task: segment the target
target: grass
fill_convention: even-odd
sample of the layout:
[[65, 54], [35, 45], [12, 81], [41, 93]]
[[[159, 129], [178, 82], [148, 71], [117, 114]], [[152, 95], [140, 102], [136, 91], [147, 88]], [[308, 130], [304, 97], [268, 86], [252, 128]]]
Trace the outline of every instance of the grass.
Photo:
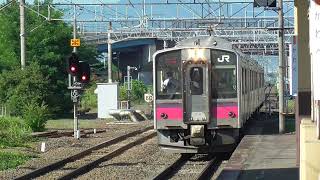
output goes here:
[[[73, 119], [58, 119], [54, 120], [48, 120], [46, 126], [47, 129], [73, 129]], [[79, 128], [100, 128], [105, 127], [107, 121], [109, 120], [84, 120], [80, 119], [79, 122]]]
[[32, 158], [32, 156], [25, 155], [21, 153], [5, 152], [1, 152], [0, 150], [0, 171], [8, 169], [16, 168], [18, 166], [25, 163], [28, 160]]
[[31, 130], [28, 126], [22, 119], [14, 117], [1, 117], [0, 120], [0, 148], [13, 147], [23, 146], [27, 146], [28, 143], [32, 141], [31, 134]]

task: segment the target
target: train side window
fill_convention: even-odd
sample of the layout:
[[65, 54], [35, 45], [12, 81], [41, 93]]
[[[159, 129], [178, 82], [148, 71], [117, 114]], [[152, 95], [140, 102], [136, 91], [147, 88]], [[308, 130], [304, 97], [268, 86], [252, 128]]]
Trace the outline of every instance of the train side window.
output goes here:
[[257, 73], [257, 88], [260, 88], [260, 73]]
[[250, 70], [250, 91], [254, 90], [253, 89], [253, 72], [254, 71]]
[[254, 71], [251, 71], [251, 91], [255, 90], [254, 89]]
[[255, 89], [259, 88], [258, 87], [258, 77], [257, 72], [253, 73], [255, 74], [254, 79], [255, 77], [255, 83], [254, 86], [255, 84]]
[[247, 85], [248, 87], [247, 76], [247, 69], [245, 69], [245, 76], [244, 77], [245, 85], [244, 89], [245, 87], [245, 95], [248, 91], [248, 89]]
[[249, 84], [248, 90], [249, 90], [250, 93], [251, 89], [251, 82], [252, 84], [251, 77], [251, 71], [250, 69], [248, 74], [249, 74], [248, 80]]
[[250, 70], [248, 70], [247, 77], [247, 81], [248, 83], [247, 87], [248, 89], [247, 88], [248, 92], [247, 90], [248, 94], [250, 91]]
[[260, 73], [260, 88], [264, 87], [263, 86], [262, 79], [263, 79], [263, 75], [264, 74]]
[[242, 94], [245, 94], [245, 78], [244, 80], [245, 74], [245, 70], [246, 69], [242, 68], [242, 78], [241, 76], [242, 80], [241, 78], [242, 83], [241, 81], [242, 85], [241, 83], [242, 90]]

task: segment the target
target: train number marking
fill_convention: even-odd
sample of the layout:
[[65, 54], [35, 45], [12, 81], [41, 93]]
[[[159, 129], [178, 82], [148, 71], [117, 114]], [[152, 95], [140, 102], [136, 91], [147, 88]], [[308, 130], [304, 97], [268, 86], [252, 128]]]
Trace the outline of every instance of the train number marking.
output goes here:
[[225, 61], [228, 62], [230, 62], [230, 56], [228, 55], [222, 55], [222, 57], [217, 59], [219, 63], [220, 62], [221, 63]]
[[151, 94], [144, 94], [144, 100], [149, 103], [153, 101], [154, 99], [153, 100], [153, 95]]

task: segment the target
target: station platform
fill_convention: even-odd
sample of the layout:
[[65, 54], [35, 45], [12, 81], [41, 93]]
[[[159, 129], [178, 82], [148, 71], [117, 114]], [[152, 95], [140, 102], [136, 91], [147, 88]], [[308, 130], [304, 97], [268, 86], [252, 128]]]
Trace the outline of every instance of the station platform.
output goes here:
[[296, 137], [294, 133], [290, 133], [281, 135], [275, 133], [277, 126], [277, 120], [260, 119], [256, 121], [250, 129], [248, 134], [244, 136], [237, 148], [218, 177], [219, 180], [252, 180], [262, 179], [281, 180], [292, 180], [299, 179], [299, 167], [297, 167], [296, 152]]

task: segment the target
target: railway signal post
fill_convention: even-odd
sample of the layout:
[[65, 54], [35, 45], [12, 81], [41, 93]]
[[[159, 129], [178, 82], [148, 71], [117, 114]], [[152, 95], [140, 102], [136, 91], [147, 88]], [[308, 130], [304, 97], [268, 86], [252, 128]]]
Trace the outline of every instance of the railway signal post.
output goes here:
[[128, 105], [128, 109], [130, 109], [131, 108], [130, 103], [130, 95], [132, 88], [132, 76], [130, 74], [131, 70], [138, 70], [136, 69], [138, 68], [134, 67], [127, 66], [127, 76], [125, 76], [125, 80], [124, 80], [127, 85], [126, 87], [127, 93]]

